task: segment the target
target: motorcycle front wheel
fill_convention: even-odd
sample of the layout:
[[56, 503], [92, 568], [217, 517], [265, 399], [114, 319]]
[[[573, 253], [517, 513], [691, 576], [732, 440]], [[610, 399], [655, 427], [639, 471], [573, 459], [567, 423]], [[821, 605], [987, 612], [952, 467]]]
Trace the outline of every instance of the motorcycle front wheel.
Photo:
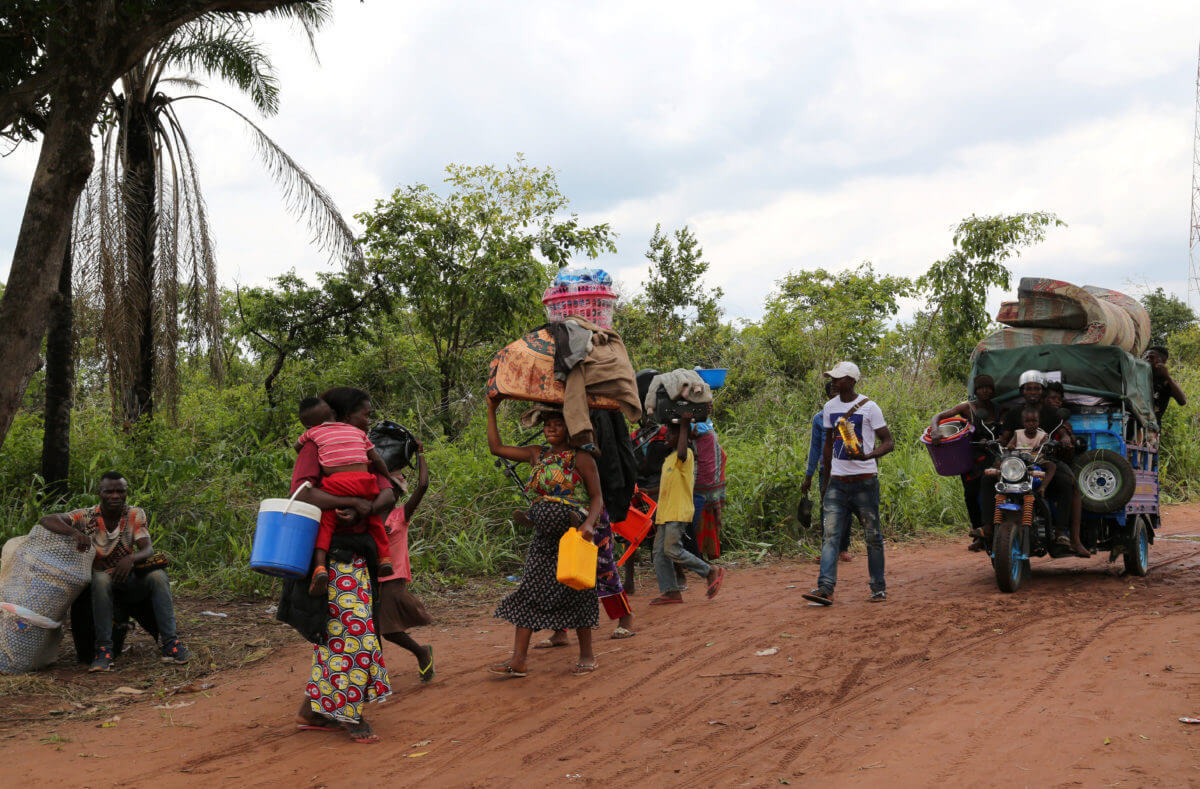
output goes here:
[[996, 526], [993, 542], [993, 564], [998, 587], [1002, 592], [1011, 593], [1016, 592], [1028, 577], [1030, 573], [1030, 566], [1028, 554], [1029, 542], [1028, 528], [1013, 522], [1007, 522]]

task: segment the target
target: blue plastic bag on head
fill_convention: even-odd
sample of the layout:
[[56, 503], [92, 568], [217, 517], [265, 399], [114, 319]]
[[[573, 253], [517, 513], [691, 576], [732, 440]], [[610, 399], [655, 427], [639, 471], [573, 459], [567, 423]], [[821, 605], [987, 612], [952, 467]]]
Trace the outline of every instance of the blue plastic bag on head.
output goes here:
[[554, 279], [552, 285], [557, 286], [571, 284], [593, 284], [611, 287], [613, 278], [603, 269], [578, 266], [570, 266], [559, 270]]

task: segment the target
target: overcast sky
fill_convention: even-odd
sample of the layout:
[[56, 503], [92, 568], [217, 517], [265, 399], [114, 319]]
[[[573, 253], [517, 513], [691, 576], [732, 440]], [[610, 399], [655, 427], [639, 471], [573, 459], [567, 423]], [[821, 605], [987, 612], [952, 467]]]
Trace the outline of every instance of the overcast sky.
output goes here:
[[[726, 290], [723, 305], [731, 317], [756, 319], [774, 282], [790, 270], [851, 267], [869, 259], [882, 272], [915, 276], [950, 249], [952, 226], [970, 214], [1051, 210], [1068, 223], [1013, 264], [1014, 271], [1137, 292], [1156, 285], [1187, 298], [1188, 232], [1199, 8], [1196, 3], [1075, 3], [858, 2], [854, 3], [420, 2], [338, 0], [332, 23], [317, 36], [318, 64], [299, 35], [278, 24], [261, 27], [282, 82], [282, 111], [261, 125], [331, 192], [346, 216], [368, 209], [398, 186], [420, 182], [439, 188], [447, 162], [504, 165], [521, 151], [531, 164], [553, 166], [574, 209], [590, 222], [608, 221], [619, 234], [618, 253], [599, 260], [630, 291], [644, 276], [643, 254], [654, 226], [693, 228], [711, 264], [709, 282]], [[180, 102], [179, 113], [192, 139], [214, 223], [222, 281], [256, 284], [293, 267], [307, 276], [330, 265], [283, 208], [236, 118], [209, 103]], [[36, 151], [30, 146], [0, 161], [0, 279], [6, 277]]]

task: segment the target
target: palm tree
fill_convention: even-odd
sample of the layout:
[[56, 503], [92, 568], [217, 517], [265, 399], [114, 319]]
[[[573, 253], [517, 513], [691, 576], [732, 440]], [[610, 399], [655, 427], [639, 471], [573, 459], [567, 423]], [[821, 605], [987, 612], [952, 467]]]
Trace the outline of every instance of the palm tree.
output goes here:
[[[257, 154], [282, 190], [289, 209], [307, 223], [315, 241], [334, 257], [358, 265], [362, 260], [353, 233], [327, 193], [249, 117], [226, 103], [195, 92], [203, 88], [197, 75], [217, 77], [241, 90], [266, 117], [278, 111], [278, 86], [274, 70], [244, 17], [202, 17], [160, 44], [124, 75], [111, 92], [101, 124], [98, 164], [78, 205], [75, 238], [79, 292], [95, 318], [116, 411], [128, 424], [153, 413], [157, 400], [173, 409], [177, 389], [178, 351], [182, 345], [195, 354], [206, 353], [216, 379], [223, 375], [221, 313], [213, 243], [193, 150], [174, 107], [181, 101], [205, 101], [221, 106], [243, 121], [251, 132]], [[299, 17], [309, 34], [326, 17], [319, 13]], [[169, 87], [192, 92], [170, 96]]]

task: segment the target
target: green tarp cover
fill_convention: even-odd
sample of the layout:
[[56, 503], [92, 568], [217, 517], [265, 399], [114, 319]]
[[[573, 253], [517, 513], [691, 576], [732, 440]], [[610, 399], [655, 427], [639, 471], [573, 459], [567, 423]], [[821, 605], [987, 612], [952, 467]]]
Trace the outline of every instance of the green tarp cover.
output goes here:
[[1068, 391], [1119, 399], [1143, 426], [1157, 430], [1153, 409], [1151, 371], [1148, 363], [1114, 346], [1044, 344], [1017, 348], [982, 351], [975, 360], [968, 385], [968, 392], [972, 392], [975, 376], [982, 374], [992, 375], [996, 383], [996, 397], [1002, 401], [1017, 389], [1019, 377], [1023, 371], [1034, 369], [1044, 372], [1061, 371], [1063, 387]]

